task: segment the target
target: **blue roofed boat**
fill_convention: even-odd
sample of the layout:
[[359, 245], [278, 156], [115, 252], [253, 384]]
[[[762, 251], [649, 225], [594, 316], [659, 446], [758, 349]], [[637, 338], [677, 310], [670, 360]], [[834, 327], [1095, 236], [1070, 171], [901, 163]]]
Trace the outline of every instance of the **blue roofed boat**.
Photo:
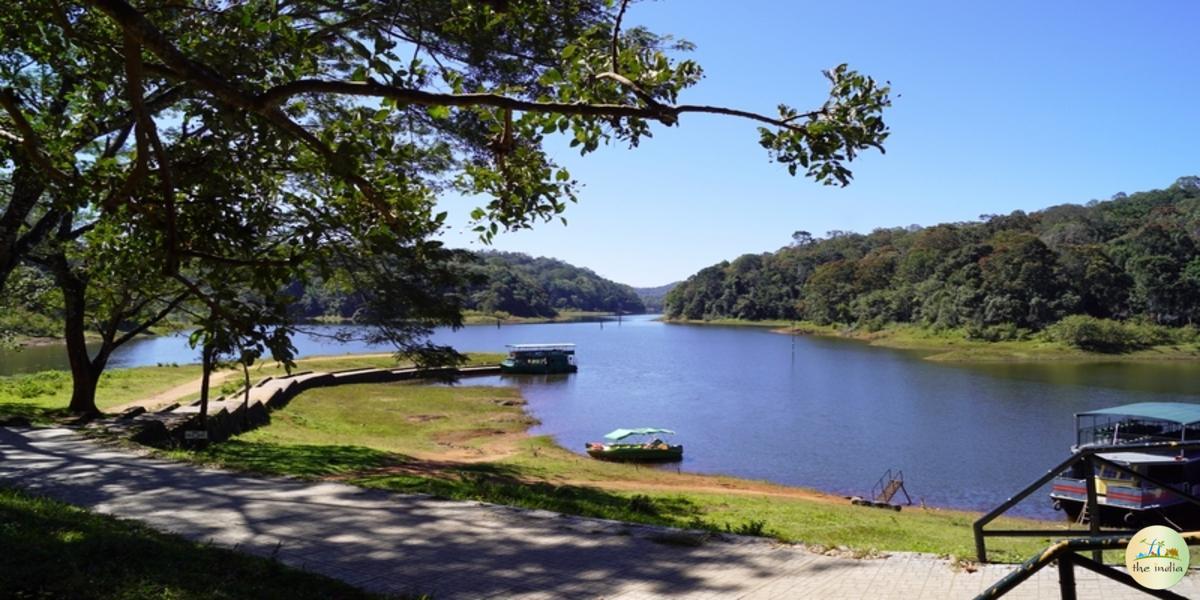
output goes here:
[[636, 429], [617, 429], [605, 435], [605, 442], [590, 442], [586, 444], [586, 452], [594, 458], [603, 460], [637, 462], [668, 462], [682, 460], [683, 446], [669, 444], [663, 441], [660, 436], [673, 435], [674, 431], [657, 428], [638, 428]]
[[[1200, 508], [1167, 488], [1134, 475], [1146, 476], [1192, 496], [1200, 495], [1200, 451], [1173, 448], [1172, 444], [1200, 441], [1200, 403], [1141, 402], [1076, 414], [1076, 441], [1072, 451], [1090, 450], [1110, 465], [1099, 461], [1096, 471], [1096, 493], [1101, 525], [1108, 527], [1141, 527], [1153, 524], [1169, 525], [1179, 529], [1200, 529]], [[1087, 503], [1086, 463], [1081, 462], [1053, 480], [1051, 494], [1056, 508], [1064, 510], [1070, 519], [1080, 523]]]

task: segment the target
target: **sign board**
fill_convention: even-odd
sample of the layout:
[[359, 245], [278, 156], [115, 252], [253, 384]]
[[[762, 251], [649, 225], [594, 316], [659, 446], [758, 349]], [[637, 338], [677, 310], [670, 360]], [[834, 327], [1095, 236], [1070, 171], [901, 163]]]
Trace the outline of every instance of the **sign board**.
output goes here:
[[185, 434], [185, 439], [190, 440], [207, 440], [207, 431], [203, 430], [188, 430], [184, 432]]

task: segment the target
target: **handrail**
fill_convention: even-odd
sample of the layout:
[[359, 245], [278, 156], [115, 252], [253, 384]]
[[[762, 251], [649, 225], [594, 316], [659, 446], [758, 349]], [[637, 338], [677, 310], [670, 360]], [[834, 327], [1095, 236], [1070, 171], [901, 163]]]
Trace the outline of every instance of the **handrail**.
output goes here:
[[[1096, 486], [1096, 468], [1100, 463], [1167, 490], [1187, 501], [1200, 507], [1200, 497], [1154, 478], [1140, 473], [1096, 455], [1105, 452], [1139, 450], [1180, 450], [1200, 449], [1200, 441], [1123, 445], [1088, 446], [1080, 448], [1070, 457], [1049, 470], [1046, 474], [974, 522], [973, 527], [975, 537], [977, 558], [981, 562], [987, 562], [986, 537], [1037, 537], [1042, 536], [1075, 537], [1082, 535], [1094, 537], [1101, 535], [1098, 497]], [[1079, 462], [1086, 462], [1087, 502], [1085, 506], [1089, 520], [1089, 532], [1076, 534], [1062, 530], [984, 530], [987, 525], [1066, 470]], [[1100, 554], [1097, 550], [1093, 557], [1096, 562], [1100, 562]], [[1132, 534], [1127, 531], [1119, 531], [1114, 534]]]
[[879, 479], [873, 487], [872, 486], [870, 497], [872, 501], [878, 501], [881, 494], [887, 484], [884, 482], [893, 480], [892, 471], [889, 467]]
[[[1165, 590], [1152, 590], [1138, 585], [1131, 576], [1106, 565], [1076, 553], [1084, 551], [1098, 552], [1127, 547], [1132, 537], [1125, 535], [1111, 535], [1084, 538], [1064, 539], [1050, 546], [1044, 551], [1028, 559], [1019, 567], [976, 596], [975, 600], [987, 600], [1002, 597], [1052, 562], [1058, 561], [1061, 599], [1076, 600], [1074, 566], [1080, 566], [1155, 597], [1170, 600], [1185, 600], [1184, 596]], [[1181, 533], [1182, 538], [1190, 545], [1200, 543], [1200, 531]]]
[[[908, 501], [908, 505], [912, 505], [912, 501], [904, 487], [904, 478], [903, 471], [898, 469], [893, 474], [893, 470], [889, 467], [872, 488], [870, 494], [871, 502], [876, 504], [889, 503], [898, 491], [902, 491]], [[884, 495], [893, 483], [899, 484], [892, 490], [891, 495], [884, 497]]]

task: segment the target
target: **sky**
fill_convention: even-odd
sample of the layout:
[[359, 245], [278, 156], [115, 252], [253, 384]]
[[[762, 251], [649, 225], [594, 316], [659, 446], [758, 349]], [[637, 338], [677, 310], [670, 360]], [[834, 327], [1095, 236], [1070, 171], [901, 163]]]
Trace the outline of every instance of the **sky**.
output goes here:
[[[919, 0], [864, 2], [669, 0], [633, 3], [625, 21], [695, 42], [691, 57], [705, 67], [705, 80], [681, 95], [681, 102], [726, 105], [771, 114], [781, 101], [800, 109], [818, 108], [828, 89], [819, 71], [842, 63], [893, 85], [894, 105], [884, 114], [892, 132], [883, 155], [871, 151], [850, 165], [856, 177], [849, 187], [826, 187], [802, 177], [792, 177], [759, 146], [753, 122], [711, 115], [685, 115], [677, 128], [658, 127], [636, 150], [614, 144], [582, 158], [562, 140], [549, 142], [550, 155], [584, 184], [579, 204], [567, 208], [568, 226], [556, 222], [497, 236], [492, 248], [560, 258], [631, 286], [654, 286], [684, 279], [703, 267], [744, 254], [777, 250], [799, 229], [821, 236], [831, 230], [869, 232], [874, 228], [973, 220], [979, 216], [1108, 198], [1115, 194], [1167, 187], [1179, 176], [1200, 174], [1200, 53], [1195, 43], [1200, 3], [1189, 0], [1140, 2], [1091, 0], [976, 2]], [[465, 224], [478, 199], [447, 197], [440, 202], [455, 227], [443, 237], [450, 246], [485, 249]]]

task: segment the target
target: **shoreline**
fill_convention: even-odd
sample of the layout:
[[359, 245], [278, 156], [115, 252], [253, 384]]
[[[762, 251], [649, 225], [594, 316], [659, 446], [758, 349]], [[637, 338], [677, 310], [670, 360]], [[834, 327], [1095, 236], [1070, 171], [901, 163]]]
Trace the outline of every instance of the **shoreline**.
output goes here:
[[[353, 384], [310, 390], [273, 415], [272, 423], [201, 451], [169, 451], [172, 458], [244, 472], [345, 482], [364, 487], [407, 493], [424, 493], [456, 500], [471, 500], [628, 522], [717, 531], [743, 531], [789, 543], [851, 548], [857, 552], [929, 552], [946, 556], [970, 556], [973, 541], [971, 523], [984, 513], [967, 509], [914, 504], [899, 512], [852, 505], [846, 496], [810, 488], [719, 474], [652, 468], [641, 465], [600, 461], [567, 449], [550, 436], [529, 433], [535, 420], [518, 388], [490, 386], [441, 387], [424, 385]], [[1017, 561], [1044, 547], [1050, 537], [995, 541], [996, 555]], [[1066, 522], [1022, 516], [1002, 518], [1007, 529], [1069, 529]]]
[[941, 333], [914, 326], [893, 326], [875, 331], [837, 329], [833, 326], [822, 326], [800, 321], [773, 320], [749, 321], [735, 319], [699, 320], [675, 319], [660, 319], [667, 324], [736, 327], [767, 328], [777, 334], [810, 336], [859, 342], [872, 346], [919, 353], [924, 360], [952, 363], [1023, 363], [1044, 362], [1075, 363], [1200, 361], [1200, 346], [1188, 347], [1184, 345], [1162, 346], [1122, 353], [1104, 353], [1081, 350], [1061, 343], [1041, 340], [1004, 341], [994, 342], [967, 339], [956, 332]]

